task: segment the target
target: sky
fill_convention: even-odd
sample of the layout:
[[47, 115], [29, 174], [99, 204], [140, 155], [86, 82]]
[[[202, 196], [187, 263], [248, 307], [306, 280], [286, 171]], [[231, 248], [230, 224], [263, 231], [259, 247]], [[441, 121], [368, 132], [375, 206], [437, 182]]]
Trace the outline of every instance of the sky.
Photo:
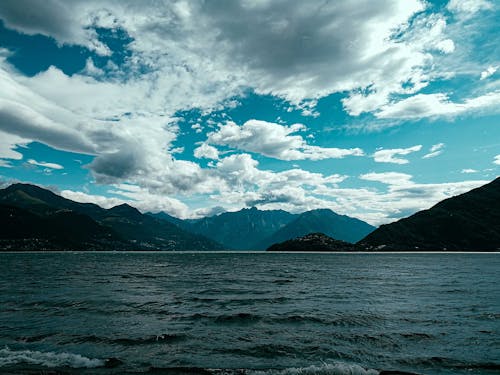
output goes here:
[[166, 1], [88, 0], [1, 0], [0, 9], [0, 186], [20, 181], [45, 186], [67, 198], [109, 207], [126, 202], [143, 211], [163, 211], [181, 218], [196, 218], [249, 207], [284, 210], [295, 213], [323, 207], [376, 224], [388, 223], [489, 182], [500, 174], [500, 3], [492, 0], [452, 0], [448, 1], [394, 0], [313, 1], [245, 0]]

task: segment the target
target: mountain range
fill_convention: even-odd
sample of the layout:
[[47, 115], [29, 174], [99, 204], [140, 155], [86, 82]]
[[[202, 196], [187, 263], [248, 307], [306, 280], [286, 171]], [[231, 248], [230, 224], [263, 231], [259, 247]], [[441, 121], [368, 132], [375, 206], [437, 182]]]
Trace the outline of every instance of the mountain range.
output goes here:
[[225, 247], [201, 235], [188, 232], [169, 222], [140, 213], [137, 209], [125, 204], [108, 209], [89, 203], [78, 203], [55, 194], [48, 190], [30, 184], [14, 184], [0, 191], [0, 237], [1, 249], [26, 250], [86, 250], [221, 250]]
[[337, 251], [343, 248], [347, 250], [372, 251], [398, 250], [405, 251], [429, 250], [486, 251], [500, 251], [500, 177], [490, 183], [466, 193], [445, 200], [428, 209], [392, 223], [375, 228], [360, 220], [335, 213], [327, 209], [312, 210], [301, 214], [293, 214], [280, 210], [261, 211], [255, 208], [250, 208], [199, 219], [181, 220], [165, 213], [145, 214], [126, 204], [107, 209], [91, 203], [79, 203], [62, 197], [48, 190], [30, 184], [14, 184], [0, 191], [0, 250], [221, 250], [225, 249], [242, 250], [263, 250], [276, 243], [284, 243], [273, 250], [298, 250], [297, 245], [308, 245], [303, 250]]
[[291, 239], [310, 232], [323, 231], [330, 235], [353, 241], [362, 238], [375, 228], [359, 220], [336, 214], [329, 210], [315, 210], [298, 215], [279, 210], [262, 211], [255, 208], [250, 208], [195, 220], [182, 220], [162, 212], [154, 214], [143, 214], [133, 207], [123, 204], [106, 210], [95, 204], [74, 202], [45, 189], [29, 184], [14, 184], [0, 191], [0, 223], [3, 224], [0, 230], [0, 249], [32, 250], [41, 249], [59, 250], [64, 249], [85, 250], [221, 250], [225, 249], [238, 250], [264, 250], [277, 239]]
[[343, 215], [339, 215], [328, 209], [319, 209], [305, 212], [301, 214], [292, 214], [282, 210], [268, 210], [262, 211], [254, 207], [234, 212], [228, 212], [215, 216], [194, 220], [188, 220], [180, 222], [180, 220], [164, 213], [152, 214], [156, 217], [169, 221], [189, 231], [203, 235], [220, 243], [230, 249], [239, 250], [264, 250], [273, 244], [315, 232], [320, 232], [337, 239], [353, 243], [358, 241], [374, 230], [374, 227], [360, 220]]
[[490, 183], [465, 193], [442, 201], [429, 209], [418, 212], [408, 217], [389, 224], [383, 225], [355, 244], [347, 243], [335, 240], [321, 233], [312, 234], [279, 243], [269, 247], [267, 251], [500, 251], [500, 177]]

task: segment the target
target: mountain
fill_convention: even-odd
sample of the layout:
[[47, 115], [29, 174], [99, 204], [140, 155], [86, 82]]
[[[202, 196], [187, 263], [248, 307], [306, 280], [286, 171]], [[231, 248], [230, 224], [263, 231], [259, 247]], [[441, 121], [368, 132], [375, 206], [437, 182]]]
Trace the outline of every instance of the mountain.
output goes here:
[[191, 222], [188, 220], [183, 220], [168, 214], [164, 212], [160, 212], [156, 213], [148, 212], [146, 215], [169, 222], [185, 230], [190, 231], [191, 231]]
[[320, 209], [306, 212], [302, 214], [292, 214], [282, 210], [273, 210], [261, 211], [254, 207], [234, 212], [228, 212], [215, 216], [194, 220], [182, 220], [164, 213], [152, 214], [148, 215], [173, 223], [185, 230], [201, 234], [218, 242], [231, 249], [238, 250], [263, 250], [275, 243], [281, 242], [316, 232], [321, 232], [338, 239], [353, 243], [363, 238], [375, 228], [360, 220], [343, 215], [339, 215], [328, 209]]
[[[93, 204], [75, 202], [57, 195], [50, 191], [33, 185], [25, 184], [14, 184], [0, 191], [0, 204], [24, 210], [16, 213], [21, 216], [27, 213], [34, 215], [45, 224], [48, 219], [49, 223], [62, 212], [74, 219], [78, 216], [80, 221], [85, 220], [88, 225], [92, 221], [96, 233], [109, 233], [115, 238], [125, 244], [136, 249], [167, 250], [222, 250], [223, 246], [201, 235], [189, 233], [171, 223], [141, 213], [134, 208], [126, 204], [114, 207], [108, 210]], [[72, 232], [68, 231], [75, 239], [73, 247], [78, 243], [79, 236], [83, 234], [87, 227], [75, 224]], [[39, 235], [35, 227], [26, 227], [25, 239], [29, 237], [29, 229], [32, 229], [34, 234]], [[10, 217], [2, 217], [2, 221], [9, 221]], [[58, 229], [62, 228], [58, 222], [54, 222]], [[102, 242], [102, 249], [106, 249], [106, 243]], [[64, 236], [61, 230], [56, 233], [60, 236]], [[37, 222], [32, 217], [28, 223]], [[2, 214], [7, 215], [7, 211], [3, 210]], [[53, 230], [46, 232], [51, 234]], [[43, 229], [48, 226], [44, 224]]]
[[430, 209], [421, 211], [411, 216], [389, 224], [383, 225], [359, 242], [360, 245], [370, 250], [439, 250], [476, 251], [483, 250], [487, 251], [500, 250], [500, 177], [490, 183], [460, 195], [441, 201]]
[[347, 251], [358, 251], [362, 249], [354, 244], [334, 239], [322, 233], [310, 233], [310, 234], [290, 240], [275, 244], [269, 247], [266, 251], [275, 252], [279, 251], [290, 252], [296, 251], [313, 252], [324, 252]]
[[64, 210], [58, 211], [44, 215], [38, 215], [21, 208], [0, 204], [0, 250], [7, 250], [98, 250], [107, 249], [112, 250], [116, 249], [129, 250], [133, 248], [129, 242], [124, 240], [112, 230], [99, 224], [86, 215]]
[[215, 216], [202, 218], [192, 223], [190, 227], [193, 232], [201, 234], [218, 242], [231, 249], [238, 250], [261, 250], [266, 249], [260, 246], [261, 241], [268, 237], [295, 218], [295, 215], [282, 210], [273, 210], [261, 211], [254, 207], [249, 209], [245, 209], [235, 212], [228, 212]]
[[300, 214], [298, 217], [274, 233], [259, 244], [259, 248], [266, 248], [275, 243], [279, 243], [294, 238], [317, 232], [323, 233], [338, 240], [354, 243], [363, 238], [376, 228], [358, 219], [343, 215], [340, 215], [328, 209], [317, 209]]

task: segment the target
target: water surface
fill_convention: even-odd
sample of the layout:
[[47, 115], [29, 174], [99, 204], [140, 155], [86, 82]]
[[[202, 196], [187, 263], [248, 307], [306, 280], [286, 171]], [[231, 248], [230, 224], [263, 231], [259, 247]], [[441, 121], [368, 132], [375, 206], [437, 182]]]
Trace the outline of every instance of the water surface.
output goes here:
[[313, 254], [239, 253], [0, 253], [0, 374], [53, 370], [79, 374], [166, 373], [199, 373], [290, 374], [377, 374], [382, 370], [397, 370], [428, 374], [500, 374], [500, 254]]

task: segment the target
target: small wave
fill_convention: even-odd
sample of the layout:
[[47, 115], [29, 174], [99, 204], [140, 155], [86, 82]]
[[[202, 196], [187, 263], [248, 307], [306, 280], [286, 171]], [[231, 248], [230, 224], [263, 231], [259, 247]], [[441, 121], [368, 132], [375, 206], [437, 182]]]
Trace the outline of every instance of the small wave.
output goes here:
[[152, 336], [141, 338], [132, 339], [126, 338], [121, 338], [110, 340], [112, 342], [117, 344], [126, 345], [141, 345], [161, 343], [167, 343], [176, 342], [185, 338], [185, 335], [169, 334], [162, 334], [160, 335]]
[[408, 339], [417, 340], [428, 340], [433, 339], [436, 337], [432, 335], [427, 333], [409, 332], [411, 333], [400, 333], [401, 336]]
[[250, 324], [255, 323], [261, 320], [262, 316], [249, 313], [240, 313], [230, 314], [216, 315], [212, 315], [201, 313], [194, 313], [196, 314], [187, 315], [176, 317], [177, 320], [186, 320], [190, 321], [207, 320], [217, 324]]
[[17, 341], [25, 343], [30, 343], [42, 341], [46, 339], [47, 338], [54, 336], [55, 335], [51, 333], [49, 334], [43, 334], [32, 336], [24, 336], [17, 339]]
[[147, 374], [184, 374], [217, 375], [378, 375], [382, 373], [374, 369], [367, 369], [355, 364], [340, 363], [330, 364], [313, 365], [306, 367], [297, 367], [281, 369], [213, 369], [186, 367], [159, 368], [151, 367]]
[[223, 315], [217, 316], [214, 320], [214, 322], [219, 323], [253, 323], [258, 321], [262, 318], [261, 316], [249, 313], [236, 313], [238, 314], [228, 315]]
[[480, 362], [466, 361], [457, 359], [442, 357], [434, 357], [422, 358], [417, 358], [407, 359], [403, 361], [399, 361], [414, 366], [418, 366], [423, 365], [444, 368], [464, 370], [485, 370], [500, 371], [500, 363], [494, 362]]
[[177, 342], [186, 338], [186, 336], [182, 334], [161, 334], [159, 335], [154, 335], [145, 337], [133, 338], [128, 338], [120, 337], [116, 338], [102, 337], [94, 335], [88, 336], [77, 336], [63, 342], [64, 344], [73, 343], [85, 343], [89, 342], [94, 343], [98, 343], [113, 344], [125, 346], [146, 345], [152, 344], [169, 343]]
[[13, 366], [13, 365], [22, 364], [39, 365], [47, 367], [60, 367], [83, 368], [89, 368], [106, 367], [106, 361], [101, 359], [96, 359], [88, 358], [78, 354], [66, 353], [43, 352], [27, 350], [10, 350], [9, 348], [0, 349], [0, 367]]
[[324, 363], [324, 364], [318, 366], [314, 365], [306, 367], [289, 368], [278, 370], [253, 371], [246, 373], [249, 375], [379, 375], [379, 371], [372, 369], [366, 369], [356, 364], [337, 363], [333, 364]]

